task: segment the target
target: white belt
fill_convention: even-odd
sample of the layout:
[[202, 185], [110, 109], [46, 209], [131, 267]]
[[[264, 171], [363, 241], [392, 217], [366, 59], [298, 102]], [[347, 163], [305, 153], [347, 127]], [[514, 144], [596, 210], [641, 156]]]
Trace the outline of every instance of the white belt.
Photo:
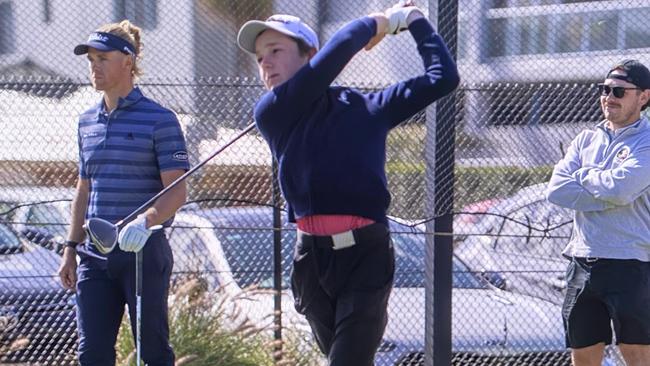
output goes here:
[[350, 247], [356, 244], [353, 232], [354, 231], [350, 230], [341, 233], [330, 235], [314, 235], [304, 231], [297, 229], [298, 233], [304, 235], [312, 237], [323, 237], [330, 238], [332, 242], [332, 246], [333, 250], [338, 250]]

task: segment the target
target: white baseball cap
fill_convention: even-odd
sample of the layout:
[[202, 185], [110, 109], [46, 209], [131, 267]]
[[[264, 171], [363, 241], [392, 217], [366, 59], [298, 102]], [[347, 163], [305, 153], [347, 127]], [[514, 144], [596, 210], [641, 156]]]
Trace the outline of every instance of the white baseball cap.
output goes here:
[[255, 42], [260, 33], [268, 29], [272, 29], [286, 35], [303, 41], [309, 46], [319, 50], [319, 44], [318, 38], [315, 32], [299, 18], [294, 16], [282, 14], [271, 15], [266, 21], [253, 20], [246, 22], [241, 28], [238, 34], [237, 41], [240, 48], [247, 52], [255, 54]]

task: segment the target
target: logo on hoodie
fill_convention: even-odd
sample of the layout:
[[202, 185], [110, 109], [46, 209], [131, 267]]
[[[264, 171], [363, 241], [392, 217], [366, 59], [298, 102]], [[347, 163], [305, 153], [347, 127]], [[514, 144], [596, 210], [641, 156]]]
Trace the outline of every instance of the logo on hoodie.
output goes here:
[[630, 148], [626, 146], [624, 146], [616, 153], [615, 158], [615, 159], [617, 163], [621, 163], [629, 157], [630, 153]]

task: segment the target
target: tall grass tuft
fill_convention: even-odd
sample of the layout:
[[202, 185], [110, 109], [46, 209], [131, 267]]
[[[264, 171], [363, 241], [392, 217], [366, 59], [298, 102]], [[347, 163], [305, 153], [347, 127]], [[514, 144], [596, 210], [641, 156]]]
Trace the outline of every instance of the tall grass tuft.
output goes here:
[[[176, 355], [176, 366], [309, 366], [321, 364], [321, 359], [315, 347], [308, 345], [305, 351], [305, 340], [295, 336], [290, 330], [282, 344], [282, 352], [277, 354], [278, 342], [273, 340], [269, 329], [259, 328], [244, 315], [236, 305], [237, 298], [247, 296], [247, 292], [256, 290], [244, 290], [240, 295], [230, 295], [222, 288], [215, 290], [208, 290], [207, 282], [200, 278], [193, 278], [173, 287], [170, 297], [169, 313], [170, 341]], [[135, 352], [131, 328], [125, 315], [116, 345], [118, 365], [129, 366], [135, 365]]]

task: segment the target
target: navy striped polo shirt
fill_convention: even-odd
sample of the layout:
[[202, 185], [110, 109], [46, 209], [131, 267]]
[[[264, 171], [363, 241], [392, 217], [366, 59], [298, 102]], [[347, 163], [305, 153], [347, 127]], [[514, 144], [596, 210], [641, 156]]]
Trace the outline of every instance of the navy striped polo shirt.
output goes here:
[[[126, 98], [120, 98], [117, 108], [110, 113], [106, 111], [103, 101], [80, 115], [78, 128], [79, 160], [79, 174], [82, 179], [88, 179], [90, 183], [90, 195], [86, 218], [99, 217], [115, 223], [128, 215], [157, 193], [163, 189], [160, 172], [170, 170], [188, 170], [189, 166], [186, 145], [180, 125], [176, 116], [172, 111], [145, 97], [136, 86]], [[172, 218], [165, 225], [171, 225]]]

